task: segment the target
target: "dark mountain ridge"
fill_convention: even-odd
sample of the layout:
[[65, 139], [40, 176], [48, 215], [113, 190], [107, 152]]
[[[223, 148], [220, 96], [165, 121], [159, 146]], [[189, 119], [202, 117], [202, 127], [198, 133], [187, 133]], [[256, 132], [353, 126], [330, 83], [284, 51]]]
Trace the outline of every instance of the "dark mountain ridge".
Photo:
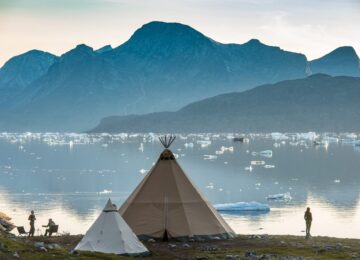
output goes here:
[[333, 77], [322, 74], [317, 74], [304, 79], [290, 80], [284, 81], [274, 84], [261, 86], [239, 93], [235, 92], [221, 95], [206, 99], [190, 104], [175, 112], [168, 112], [139, 115], [111, 117], [104, 118], [91, 132], [261, 132], [278, 131], [287, 132], [310, 131], [328, 131], [332, 132], [345, 131], [360, 131], [360, 104], [358, 100], [360, 96], [360, 78], [343, 76]]
[[[82, 44], [59, 57], [54, 56], [42, 57], [40, 66], [38, 59], [26, 63], [26, 67], [41, 67], [41, 73], [33, 73], [17, 93], [8, 90], [15, 89], [14, 85], [5, 84], [8, 88], [0, 88], [0, 130], [36, 130], [79, 131], [90, 127], [98, 122], [99, 118], [112, 114], [126, 115], [168, 110], [176, 110], [189, 103], [226, 92], [246, 90], [258, 85], [286, 80], [306, 77], [311, 70], [312, 62], [309, 63], [304, 55], [283, 50], [278, 47], [268, 46], [255, 39], [243, 44], [223, 44], [210, 39], [189, 26], [177, 23], [152, 22], [144, 25], [134, 33], [128, 41], [113, 49], [110, 45], [94, 51], [91, 47]], [[356, 70], [351, 62], [344, 67], [325, 56], [325, 62], [321, 59], [313, 62], [314, 71], [328, 71], [334, 68], [330, 74], [356, 75]], [[6, 71], [13, 71], [12, 75], [20, 75], [21, 67], [9, 70], [6, 63], [0, 70], [0, 83], [11, 76], [2, 77]], [[346, 60], [359, 60], [355, 52], [351, 53], [345, 52]]]

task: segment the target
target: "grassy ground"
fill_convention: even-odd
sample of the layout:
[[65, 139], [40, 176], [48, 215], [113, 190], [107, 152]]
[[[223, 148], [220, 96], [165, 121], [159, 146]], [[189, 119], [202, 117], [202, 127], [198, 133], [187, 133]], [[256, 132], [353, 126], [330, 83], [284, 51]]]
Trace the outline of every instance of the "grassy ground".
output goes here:
[[[303, 237], [293, 236], [260, 236], [242, 235], [234, 239], [230, 240], [206, 242], [193, 242], [189, 243], [177, 242], [156, 242], [152, 243], [148, 242], [144, 243], [151, 252], [151, 256], [143, 257], [145, 259], [254, 259], [360, 259], [360, 239], [344, 239], [324, 237], [313, 237], [307, 240]], [[81, 252], [77, 255], [68, 254], [76, 245], [80, 241], [81, 236], [36, 237], [32, 238], [12, 238], [5, 235], [0, 235], [0, 259], [17, 259], [13, 256], [15, 251], [22, 259], [30, 260], [35, 259], [110, 259], [134, 259], [129, 257], [122, 257], [114, 255], [86, 252]], [[59, 245], [60, 249], [51, 249], [46, 252], [39, 251], [34, 245], [35, 242], [45, 242], [45, 244], [51, 244], [55, 243]]]

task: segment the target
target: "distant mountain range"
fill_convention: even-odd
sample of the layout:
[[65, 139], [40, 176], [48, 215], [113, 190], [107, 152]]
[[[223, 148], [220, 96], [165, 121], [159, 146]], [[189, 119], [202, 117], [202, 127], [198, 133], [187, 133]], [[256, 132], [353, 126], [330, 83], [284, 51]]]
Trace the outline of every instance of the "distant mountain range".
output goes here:
[[247, 90], [262, 84], [273, 83], [289, 79], [303, 78], [314, 73], [325, 73], [331, 75], [360, 76], [359, 58], [352, 47], [341, 47], [319, 59], [310, 61], [302, 54], [285, 51], [277, 47], [268, 46], [254, 39], [242, 44], [223, 44], [215, 41], [186, 25], [175, 23], [151, 22], [143, 26], [134, 33], [128, 41], [116, 48], [109, 46], [96, 50], [83, 44], [58, 57], [46, 52], [34, 50], [12, 58], [0, 70], [0, 130], [36, 130], [77, 131], [87, 129], [96, 124], [100, 118], [110, 115], [124, 115], [163, 111], [174, 111], [191, 102], [227, 92]]
[[131, 116], [115, 116], [104, 118], [98, 126], [89, 132], [212, 132], [268, 132], [277, 131], [286, 132], [309, 131], [329, 131], [333, 132], [348, 131], [360, 131], [360, 78], [344, 76], [333, 77], [322, 74], [317, 74], [304, 79], [290, 80], [284, 81], [274, 84], [263, 85], [250, 90], [239, 93], [232, 93], [220, 95], [190, 104], [175, 112], [152, 113], [143, 115]]

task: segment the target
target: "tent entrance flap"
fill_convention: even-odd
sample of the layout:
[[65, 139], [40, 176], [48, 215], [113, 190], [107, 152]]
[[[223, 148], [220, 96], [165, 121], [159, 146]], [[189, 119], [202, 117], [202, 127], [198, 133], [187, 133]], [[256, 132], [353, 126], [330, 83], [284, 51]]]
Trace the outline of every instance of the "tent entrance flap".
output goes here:
[[165, 229], [162, 239], [163, 242], [165, 242], [169, 241], [169, 238], [167, 230]]

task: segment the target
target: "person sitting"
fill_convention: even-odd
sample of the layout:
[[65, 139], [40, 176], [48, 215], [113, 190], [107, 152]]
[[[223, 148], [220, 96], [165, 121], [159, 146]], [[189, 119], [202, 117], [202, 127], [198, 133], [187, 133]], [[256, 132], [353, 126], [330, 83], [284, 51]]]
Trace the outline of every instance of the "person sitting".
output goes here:
[[47, 236], [49, 234], [50, 237], [52, 234], [52, 227], [56, 225], [54, 221], [50, 218], [48, 223], [47, 225], [43, 225], [43, 227], [48, 227], [45, 232], [45, 236]]

